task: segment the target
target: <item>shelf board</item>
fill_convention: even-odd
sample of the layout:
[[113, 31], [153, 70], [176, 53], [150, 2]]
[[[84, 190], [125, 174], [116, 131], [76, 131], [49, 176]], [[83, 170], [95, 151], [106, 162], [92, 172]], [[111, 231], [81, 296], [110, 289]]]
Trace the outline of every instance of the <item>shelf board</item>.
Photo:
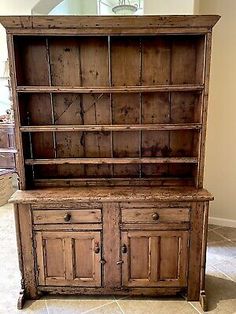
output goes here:
[[55, 125], [33, 126], [24, 126], [20, 127], [21, 132], [65, 132], [84, 131], [89, 132], [118, 131], [141, 131], [139, 130], [147, 131], [151, 131], [174, 130], [197, 130], [201, 129], [201, 123], [183, 123], [181, 124], [137, 124], [115, 125]]
[[82, 93], [86, 94], [97, 93], [130, 93], [153, 92], [160, 92], [183, 91], [200, 91], [204, 89], [204, 85], [200, 84], [180, 84], [176, 85], [160, 85], [138, 86], [131, 86], [101, 87], [90, 87], [68, 86], [19, 86], [16, 88], [17, 92], [24, 93]]
[[198, 163], [198, 159], [195, 157], [158, 157], [128, 158], [130, 157], [124, 158], [98, 158], [94, 157], [96, 158], [62, 158], [40, 159], [26, 159], [25, 162], [26, 165], [40, 165], [57, 164], [55, 165], [64, 164], [153, 164], [174, 163], [189, 163], [194, 164]]
[[7, 174], [11, 174], [15, 172], [15, 171], [14, 167], [13, 169], [1, 168], [0, 169], [0, 176], [2, 176]]
[[93, 178], [89, 177], [77, 178], [46, 178], [42, 179], [38, 178], [34, 179], [33, 182], [34, 186], [41, 187], [60, 187], [71, 186], [69, 187], [76, 186], [129, 186], [131, 185], [138, 186], [194, 186], [194, 177], [171, 177], [165, 176], [167, 177], [153, 177], [149, 178], [143, 177], [105, 177]]
[[0, 148], [0, 153], [17, 153], [17, 150], [13, 148]]

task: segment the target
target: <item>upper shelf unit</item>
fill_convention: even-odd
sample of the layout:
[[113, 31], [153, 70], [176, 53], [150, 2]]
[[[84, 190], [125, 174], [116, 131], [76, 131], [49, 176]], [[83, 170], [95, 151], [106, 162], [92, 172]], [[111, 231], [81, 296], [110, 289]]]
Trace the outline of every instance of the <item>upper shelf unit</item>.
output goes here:
[[110, 17], [26, 17], [0, 18], [7, 29], [10, 52], [13, 62], [10, 67], [13, 74], [12, 87], [15, 110], [18, 114], [16, 118], [16, 130], [18, 141], [18, 171], [21, 177], [21, 188], [31, 188], [35, 186], [59, 185], [100, 184], [134, 184], [189, 185], [202, 186], [207, 104], [211, 28], [219, 18], [218, 16], [145, 16], [143, 17], [119, 17], [115, 19]]
[[98, 93], [141, 92], [202, 90], [204, 80], [203, 76], [204, 68], [204, 45], [205, 37], [201, 35], [170, 35], [168, 36], [127, 36], [123, 37], [115, 36], [100, 36], [96, 37], [86, 36], [61, 37], [25, 36], [16, 37], [14, 41], [15, 48], [17, 83], [17, 92], [47, 92]]

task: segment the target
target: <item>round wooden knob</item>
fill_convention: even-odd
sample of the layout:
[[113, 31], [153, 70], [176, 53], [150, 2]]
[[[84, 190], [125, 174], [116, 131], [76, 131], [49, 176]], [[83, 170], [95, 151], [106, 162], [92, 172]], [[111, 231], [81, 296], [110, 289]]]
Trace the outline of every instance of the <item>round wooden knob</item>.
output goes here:
[[64, 217], [64, 221], [69, 222], [71, 218], [71, 214], [70, 213], [66, 213]]
[[98, 254], [100, 252], [100, 248], [98, 243], [96, 243], [94, 250], [95, 254]]
[[123, 253], [125, 253], [123, 254], [127, 253], [127, 247], [124, 243], [122, 246], [122, 250], [121, 248], [122, 252]]
[[156, 221], [157, 220], [159, 219], [159, 214], [157, 213], [153, 213], [152, 215], [152, 219]]

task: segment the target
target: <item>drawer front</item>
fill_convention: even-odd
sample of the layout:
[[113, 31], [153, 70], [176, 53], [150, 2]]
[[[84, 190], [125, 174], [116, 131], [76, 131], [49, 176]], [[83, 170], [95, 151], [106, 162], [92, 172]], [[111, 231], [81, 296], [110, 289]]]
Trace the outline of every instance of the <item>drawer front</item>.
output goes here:
[[155, 224], [162, 223], [180, 223], [189, 222], [190, 220], [190, 209], [188, 208], [123, 208], [122, 211], [122, 222], [125, 223], [151, 223], [149, 224], [157, 223]]
[[71, 224], [80, 223], [100, 223], [101, 221], [101, 210], [99, 209], [76, 209], [50, 210], [44, 209], [46, 210], [34, 210], [33, 213], [33, 218], [34, 224], [67, 224], [73, 223]]

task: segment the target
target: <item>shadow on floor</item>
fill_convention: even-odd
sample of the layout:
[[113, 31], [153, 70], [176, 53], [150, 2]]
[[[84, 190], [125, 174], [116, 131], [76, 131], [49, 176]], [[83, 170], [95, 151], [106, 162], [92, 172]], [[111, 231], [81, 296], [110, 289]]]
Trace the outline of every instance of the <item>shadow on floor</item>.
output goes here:
[[208, 310], [210, 311], [215, 310], [221, 301], [230, 300], [235, 300], [235, 313], [236, 311], [236, 283], [234, 282], [229, 279], [224, 279], [209, 275], [206, 275], [206, 294], [208, 302]]

